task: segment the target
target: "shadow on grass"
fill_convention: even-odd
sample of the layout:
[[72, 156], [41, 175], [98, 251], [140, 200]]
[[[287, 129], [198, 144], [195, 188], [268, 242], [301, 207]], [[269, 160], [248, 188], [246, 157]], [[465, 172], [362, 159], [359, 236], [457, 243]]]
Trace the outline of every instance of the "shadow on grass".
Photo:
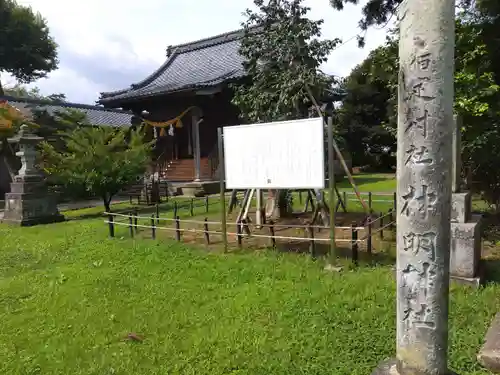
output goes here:
[[[308, 254], [315, 258], [325, 258], [329, 256], [330, 247], [328, 243], [316, 243], [314, 249], [314, 253], [311, 252], [311, 248], [309, 243], [304, 241], [298, 241], [290, 243], [276, 243], [276, 251], [287, 253]], [[376, 266], [377, 265], [394, 265], [396, 260], [395, 256], [389, 252], [375, 252], [371, 254], [367, 253], [366, 248], [362, 247], [358, 249], [357, 255], [357, 259], [360, 265]], [[339, 246], [338, 243], [335, 250], [337, 258], [342, 261], [353, 261], [355, 255], [350, 245], [343, 245]]]

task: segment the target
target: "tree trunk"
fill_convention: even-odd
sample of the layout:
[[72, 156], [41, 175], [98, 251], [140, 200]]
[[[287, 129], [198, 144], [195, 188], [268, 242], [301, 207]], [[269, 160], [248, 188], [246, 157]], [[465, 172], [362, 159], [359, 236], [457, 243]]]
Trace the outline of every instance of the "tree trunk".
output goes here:
[[271, 189], [268, 192], [268, 196], [266, 204], [266, 217], [270, 219], [276, 219], [288, 216], [291, 212], [291, 207], [289, 207], [287, 196], [288, 190], [284, 189], [279, 190]]
[[105, 211], [109, 213], [110, 212], [111, 212], [110, 204], [111, 202], [111, 194], [108, 198], [105, 194], [102, 199], [103, 199], [104, 207], [105, 207]]

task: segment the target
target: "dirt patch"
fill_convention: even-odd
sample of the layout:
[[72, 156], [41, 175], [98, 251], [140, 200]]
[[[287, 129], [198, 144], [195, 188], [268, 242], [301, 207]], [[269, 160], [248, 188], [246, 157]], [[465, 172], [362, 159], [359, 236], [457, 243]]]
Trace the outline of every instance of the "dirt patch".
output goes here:
[[[319, 257], [329, 253], [329, 228], [319, 225], [310, 226], [312, 212], [298, 212], [289, 217], [278, 220], [274, 223], [267, 223], [259, 227], [255, 223], [255, 210], [249, 213], [250, 221], [245, 225], [237, 225], [236, 221], [238, 214], [237, 210], [226, 217], [228, 248], [231, 251], [250, 250], [255, 251], [273, 247], [280, 252], [307, 253]], [[351, 258], [353, 254], [353, 247], [352, 238], [353, 234], [352, 225], [354, 225], [358, 241], [358, 257], [360, 261], [376, 259], [377, 262], [385, 262], [386, 258], [394, 263], [394, 230], [390, 225], [380, 231], [381, 224], [385, 227], [389, 222], [390, 218], [386, 217], [381, 221], [372, 216], [372, 255], [368, 254], [368, 243], [367, 238], [368, 230], [366, 214], [354, 213], [339, 213], [335, 216], [337, 255], [341, 257]], [[160, 240], [168, 238], [176, 240], [178, 235], [181, 241], [188, 244], [205, 245], [208, 250], [216, 252], [223, 250], [223, 243], [221, 217], [219, 213], [181, 218], [178, 224], [178, 231], [171, 214], [165, 215], [161, 213], [159, 217], [171, 217], [165, 220], [161, 219], [156, 229], [156, 238]], [[139, 220], [137, 235], [146, 238], [151, 238], [151, 220]], [[312, 228], [314, 240], [310, 240]]]

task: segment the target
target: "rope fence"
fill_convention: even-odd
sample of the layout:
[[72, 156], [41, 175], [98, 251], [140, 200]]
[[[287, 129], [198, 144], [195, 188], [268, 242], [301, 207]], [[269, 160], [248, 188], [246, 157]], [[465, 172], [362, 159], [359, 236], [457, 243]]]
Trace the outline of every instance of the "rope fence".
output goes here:
[[[175, 240], [180, 242], [184, 233], [202, 234], [207, 245], [211, 244], [211, 236], [218, 236], [223, 237], [232, 236], [236, 237], [237, 247], [242, 248], [244, 238], [254, 238], [269, 239], [269, 245], [273, 248], [277, 247], [277, 240], [309, 242], [309, 251], [312, 257], [317, 257], [316, 243], [329, 243], [330, 238], [319, 238], [315, 236], [314, 231], [329, 230], [329, 226], [308, 224], [301, 225], [297, 224], [279, 224], [272, 221], [258, 225], [245, 221], [226, 223], [226, 228], [222, 228], [222, 223], [218, 221], [209, 221], [206, 217], [202, 220], [188, 219], [180, 219], [178, 215], [179, 210], [185, 208], [189, 209], [191, 216], [194, 216], [194, 207], [204, 207], [207, 214], [211, 204], [219, 204], [218, 200], [210, 204], [207, 196], [202, 205], [194, 205], [195, 199], [191, 199], [186, 205], [181, 205], [174, 201], [172, 217], [161, 217], [159, 213], [159, 206], [156, 204], [156, 212], [148, 216], [140, 215], [137, 208], [131, 212], [106, 212], [107, 220], [103, 221], [108, 224], [110, 237], [115, 237], [115, 226], [127, 227], [131, 238], [138, 234], [140, 228], [151, 231], [151, 238], [156, 239], [158, 231], [174, 232]], [[364, 242], [368, 254], [372, 255], [373, 247], [373, 237], [378, 236], [380, 240], [384, 241], [384, 230], [388, 229], [392, 231], [395, 227], [394, 209], [390, 209], [386, 214], [382, 212], [375, 218], [368, 217], [363, 224], [354, 223], [350, 226], [335, 226], [335, 230], [350, 231], [352, 238], [335, 238], [336, 243], [350, 244], [352, 261], [354, 265], [358, 265], [359, 253], [359, 245]], [[305, 236], [289, 235], [283, 235], [278, 232], [287, 229], [302, 229]], [[255, 229], [267, 228], [269, 234], [255, 233]], [[181, 225], [198, 225], [200, 228], [181, 228]], [[235, 228], [237, 231], [227, 231], [230, 227]], [[212, 226], [218, 226], [221, 230], [215, 230]], [[363, 230], [364, 236], [359, 235]], [[141, 222], [150, 222], [147, 225]]]

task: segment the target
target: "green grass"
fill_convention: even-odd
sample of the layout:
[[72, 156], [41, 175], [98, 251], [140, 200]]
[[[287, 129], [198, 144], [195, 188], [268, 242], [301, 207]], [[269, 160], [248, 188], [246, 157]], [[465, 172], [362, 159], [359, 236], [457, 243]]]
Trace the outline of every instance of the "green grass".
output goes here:
[[[390, 267], [364, 268], [341, 274], [324, 273], [321, 261], [314, 262], [306, 256], [269, 252], [219, 254], [166, 241], [108, 239], [106, 226], [101, 219], [72, 221], [59, 224], [29, 228], [10, 228], [0, 225], [0, 359], [2, 374], [97, 374], [250, 374], [254, 375], [283, 374], [369, 374], [379, 361], [395, 353], [395, 284]], [[483, 289], [454, 288], [451, 296], [450, 345], [450, 367], [461, 374], [489, 374], [476, 363], [475, 357], [491, 319], [500, 307], [500, 286], [490, 285]], [[144, 341], [136, 342], [123, 339], [130, 331], [144, 336]]]

